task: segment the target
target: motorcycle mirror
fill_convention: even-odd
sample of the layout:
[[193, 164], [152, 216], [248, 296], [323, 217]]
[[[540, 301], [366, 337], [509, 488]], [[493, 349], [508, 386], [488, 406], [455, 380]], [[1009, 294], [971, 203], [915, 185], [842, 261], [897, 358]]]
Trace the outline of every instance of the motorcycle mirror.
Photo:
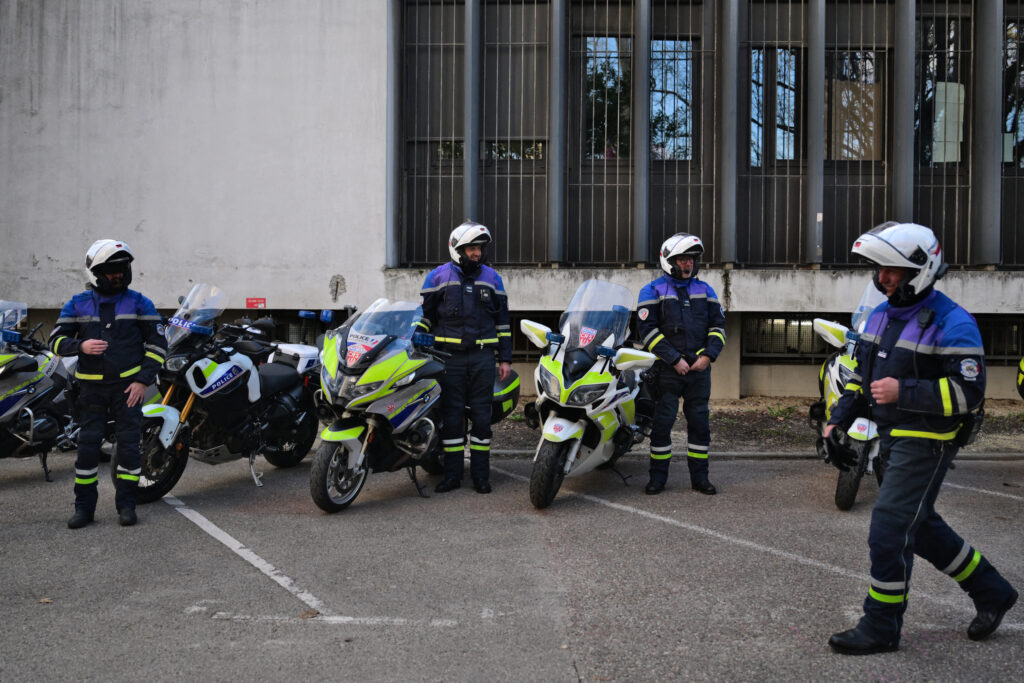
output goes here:
[[541, 324], [526, 319], [520, 320], [520, 328], [530, 342], [539, 348], [544, 348], [547, 344], [548, 336], [551, 332], [550, 328]]

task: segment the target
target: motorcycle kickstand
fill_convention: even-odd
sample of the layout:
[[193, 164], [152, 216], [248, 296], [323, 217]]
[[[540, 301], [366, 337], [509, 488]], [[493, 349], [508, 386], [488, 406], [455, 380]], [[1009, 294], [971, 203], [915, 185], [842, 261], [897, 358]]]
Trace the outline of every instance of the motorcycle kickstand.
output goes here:
[[425, 498], [430, 498], [430, 496], [426, 495], [423, 488], [419, 482], [415, 472], [416, 466], [411, 466], [407, 467], [407, 471], [411, 479], [415, 486], [420, 497]]
[[625, 486], [629, 486], [628, 479], [632, 477], [632, 475], [624, 475], [613, 465], [610, 469], [621, 478]]
[[249, 465], [251, 474], [255, 484], [258, 488], [264, 486], [261, 480], [263, 476], [262, 472], [257, 473], [254, 466], [256, 455], [255, 451], [249, 455]]
[[48, 452], [44, 453], [40, 453], [39, 456], [40, 462], [44, 472], [44, 477], [47, 482], [53, 482], [47, 460], [48, 456]]

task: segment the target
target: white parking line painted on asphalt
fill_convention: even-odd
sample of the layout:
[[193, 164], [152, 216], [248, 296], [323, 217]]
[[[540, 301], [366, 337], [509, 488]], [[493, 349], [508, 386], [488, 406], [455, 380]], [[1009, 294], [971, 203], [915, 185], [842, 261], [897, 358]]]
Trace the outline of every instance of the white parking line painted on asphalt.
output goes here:
[[961, 485], [945, 482], [944, 486], [952, 488], [981, 493], [994, 496], [1007, 498], [1018, 501], [1024, 502], [1024, 497], [975, 487]]
[[271, 564], [246, 547], [240, 542], [229, 534], [218, 527], [198, 512], [188, 507], [179, 499], [173, 496], [165, 496], [163, 500], [209, 535], [220, 542], [257, 569], [280, 585], [305, 604], [321, 613], [328, 613], [328, 608], [323, 602], [308, 592], [298, 587], [293, 580], [280, 572]]
[[[357, 617], [332, 615], [324, 602], [307, 591], [302, 589], [292, 580], [229, 534], [218, 527], [200, 513], [190, 508], [180, 499], [167, 495], [163, 500], [209, 535], [220, 542], [318, 613], [308, 618], [296, 617], [238, 615], [220, 611], [210, 615], [215, 619], [257, 622], [266, 621], [296, 623], [317, 622], [337, 625], [398, 626], [430, 626], [449, 627], [456, 626], [458, 622], [454, 620], [440, 619], [419, 620], [396, 617]], [[185, 611], [191, 614], [207, 612], [207, 608], [202, 601]]]
[[[776, 548], [654, 513], [587, 494], [564, 490], [565, 494], [579, 497], [590, 502], [680, 528], [736, 545], [779, 557], [800, 564], [823, 570], [860, 581], [866, 585], [869, 581], [868, 575], [841, 567], [830, 563]], [[947, 607], [962, 607], [961, 603], [915, 591], [913, 595]], [[521, 481], [530, 481], [528, 477], [491, 465], [491, 469]]]

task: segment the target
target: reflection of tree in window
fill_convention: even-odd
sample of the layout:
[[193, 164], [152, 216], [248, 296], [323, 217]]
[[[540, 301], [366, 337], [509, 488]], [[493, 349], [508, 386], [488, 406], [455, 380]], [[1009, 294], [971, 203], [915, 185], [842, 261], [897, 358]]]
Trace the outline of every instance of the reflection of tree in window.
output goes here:
[[1022, 24], [1017, 21], [1009, 21], [1006, 26], [1004, 49], [1003, 82], [1004, 101], [1003, 112], [1004, 127], [1003, 158], [1004, 163], [1010, 163], [1019, 168], [1024, 168], [1024, 68], [1021, 63]]
[[753, 48], [751, 52], [750, 128], [750, 166], [755, 167], [763, 166], [766, 161], [791, 161], [798, 159], [799, 149], [798, 125], [799, 115], [800, 62], [798, 50], [794, 48]]
[[750, 138], [750, 165], [756, 167], [762, 166], [763, 152], [764, 93], [764, 49], [753, 49], [751, 56], [751, 71]]
[[874, 51], [837, 51], [828, 55], [826, 66], [826, 128], [828, 139], [825, 158], [832, 160], [878, 160], [883, 158], [881, 140], [881, 116], [883, 108], [881, 90], [881, 61]]
[[651, 77], [650, 81], [651, 101], [650, 123], [651, 157], [655, 160], [693, 160], [693, 87], [694, 43], [688, 40], [651, 40]]
[[795, 50], [777, 49], [777, 55], [776, 104], [777, 108], [776, 121], [776, 160], [796, 160], [797, 106], [797, 58]]
[[586, 46], [585, 123], [586, 138], [583, 153], [585, 159], [604, 159], [627, 158], [630, 154], [630, 133], [631, 51], [629, 39], [614, 37], [592, 37], [585, 37]]
[[960, 52], [968, 48], [969, 32], [964, 19], [924, 17], [918, 22], [916, 60], [918, 80], [915, 96], [915, 150], [918, 163], [924, 167], [939, 163], [960, 161], [963, 138], [965, 89], [962, 79]]

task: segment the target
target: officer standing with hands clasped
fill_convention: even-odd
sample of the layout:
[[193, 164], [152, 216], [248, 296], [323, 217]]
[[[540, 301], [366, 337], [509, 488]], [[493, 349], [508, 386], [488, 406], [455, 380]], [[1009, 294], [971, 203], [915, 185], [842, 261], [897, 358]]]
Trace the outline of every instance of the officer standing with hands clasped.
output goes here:
[[443, 424], [441, 435], [444, 458], [444, 477], [434, 490], [440, 494], [461, 487], [465, 441], [464, 415], [468, 405], [470, 422], [470, 474], [474, 489], [481, 494], [490, 493], [489, 458], [492, 432], [490, 423], [495, 374], [495, 351], [499, 362], [498, 377], [502, 383], [511, 375], [511, 331], [507, 296], [501, 279], [494, 269], [485, 264], [485, 248], [491, 241], [490, 231], [483, 225], [468, 220], [451, 231], [448, 243], [451, 260], [428, 273], [421, 292], [423, 312], [428, 331], [434, 334], [438, 348], [451, 353], [440, 383]]
[[88, 290], [76, 295], [65, 304], [49, 339], [50, 349], [60, 356], [79, 356], [75, 376], [80, 382], [78, 405], [81, 425], [75, 471], [75, 512], [67, 522], [70, 529], [81, 528], [92, 522], [98, 497], [98, 465], [108, 414], [114, 417], [117, 445], [116, 450], [115, 503], [121, 526], [136, 524], [135, 497], [140, 473], [141, 405], [146, 387], [153, 382], [165, 356], [166, 344], [159, 315], [150, 299], [127, 287], [132, 280], [131, 265], [134, 256], [126, 243], [104, 238], [95, 242], [86, 253], [85, 267], [90, 285]]
[[710, 437], [708, 401], [711, 389], [710, 364], [717, 358], [725, 344], [725, 320], [723, 310], [713, 289], [696, 277], [704, 247], [698, 236], [679, 232], [664, 241], [660, 251], [660, 265], [666, 274], [641, 289], [637, 309], [639, 336], [645, 348], [659, 357], [652, 370], [656, 403], [650, 439], [650, 479], [644, 491], [653, 496], [665, 488], [672, 451], [671, 430], [677, 416], [679, 399], [682, 398], [688, 433], [687, 459], [692, 489], [707, 495], [718, 493], [707, 477]]
[[981, 640], [994, 632], [1019, 595], [983, 555], [961, 539], [933, 509], [946, 472], [962, 444], [969, 443], [974, 411], [984, 403], [985, 371], [981, 336], [974, 317], [933, 286], [945, 272], [941, 248], [933, 232], [922, 225], [889, 223], [882, 224], [856, 240], [851, 251], [876, 266], [873, 282], [889, 299], [873, 310], [855, 352], [856, 368], [825, 429], [835, 464], [842, 469], [856, 464], [837, 435], [867, 410], [881, 433], [883, 451], [890, 453], [871, 519], [869, 539], [871, 566], [869, 592], [863, 603], [864, 614], [855, 628], [832, 635], [828, 644], [837, 652], [856, 656], [898, 650], [915, 553], [954, 579], [973, 601], [978, 613], [966, 630], [970, 640]]

